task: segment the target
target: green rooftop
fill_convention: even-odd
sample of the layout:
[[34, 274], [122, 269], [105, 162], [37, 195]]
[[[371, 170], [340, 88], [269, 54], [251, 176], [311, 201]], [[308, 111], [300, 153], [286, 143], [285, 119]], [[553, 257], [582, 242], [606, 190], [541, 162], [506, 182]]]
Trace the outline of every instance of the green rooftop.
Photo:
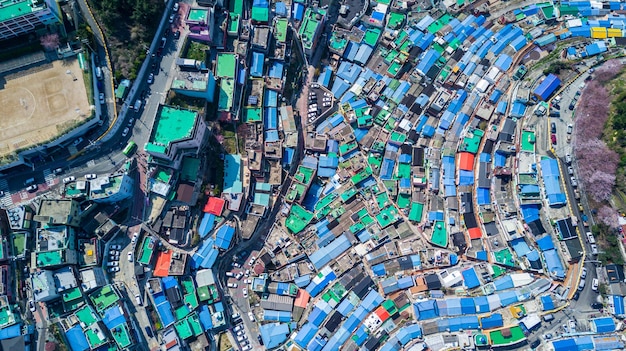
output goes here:
[[[10, 304], [1, 308], [0, 309], [0, 327], [3, 327], [15, 324], [16, 322], [16, 316], [13, 312]], [[6, 302], [6, 300], [3, 301]]]
[[444, 14], [444, 15], [435, 21], [430, 25], [428, 26], [427, 31], [433, 34], [437, 32], [451, 21], [453, 18], [452, 16], [448, 14]]
[[493, 331], [489, 333], [489, 337], [492, 345], [504, 346], [516, 343], [525, 339], [526, 337], [523, 331], [520, 326], [512, 326], [514, 327], [505, 328], [498, 330]]
[[146, 145], [146, 150], [162, 153], [165, 153], [168, 145], [173, 142], [187, 138], [191, 136], [198, 116], [196, 112], [188, 110], [166, 106], [162, 106], [160, 110], [157, 114], [152, 133], [150, 139]]
[[119, 299], [119, 297], [113, 289], [111, 285], [106, 285], [101, 288], [90, 295], [90, 298], [96, 309], [100, 314], [109, 307], [116, 303]]
[[112, 329], [111, 333], [118, 346], [122, 349], [124, 349], [130, 346], [131, 344], [131, 340], [129, 330], [127, 325], [126, 324], [122, 324]]
[[339, 52], [343, 52], [343, 50], [347, 47], [348, 43], [348, 39], [342, 36], [341, 37], [337, 35], [337, 32], [333, 32], [329, 40], [329, 46], [333, 49]]
[[234, 13], [230, 13], [229, 16], [228, 29], [228, 33], [232, 35], [236, 35], [239, 31], [240, 20], [240, 16], [238, 14]]
[[274, 35], [276, 38], [280, 43], [286, 43], [288, 23], [287, 19], [283, 18], [280, 18], [274, 22]]
[[387, 22], [387, 27], [391, 29], [399, 29], [403, 23], [405, 19], [405, 15], [401, 13], [397, 13], [393, 12], [389, 14]]
[[290, 231], [296, 234], [302, 231], [309, 224], [313, 217], [313, 214], [309, 212], [302, 207], [294, 203], [291, 208], [290, 214], [286, 220], [285, 225]]
[[243, 0], [235, 0], [233, 1], [229, 1], [229, 11], [237, 14], [242, 15], [243, 13]]
[[235, 77], [236, 61], [236, 57], [234, 53], [218, 53], [216, 60], [216, 74], [215, 74], [217, 78], [230, 78], [234, 79]]
[[189, 11], [189, 14], [187, 19], [190, 21], [207, 23], [208, 14], [208, 10], [206, 9], [194, 8]]
[[397, 210], [394, 206], [390, 206], [383, 208], [375, 217], [381, 228], [385, 228], [390, 225], [396, 222], [399, 218]]
[[219, 88], [218, 111], [230, 111], [233, 105], [234, 95], [234, 91], [235, 87], [233, 78], [222, 78], [220, 81]]
[[140, 256], [137, 261], [142, 264], [147, 265], [149, 265], [154, 251], [155, 246], [155, 242], [153, 238], [151, 236], [147, 236], [143, 241], [141, 248], [140, 255]]
[[431, 242], [436, 245], [442, 247], [447, 247], [448, 243], [448, 237], [446, 227], [444, 222], [442, 221], [435, 221], [431, 238]]
[[306, 185], [310, 184], [313, 179], [313, 178], [315, 171], [314, 169], [308, 168], [302, 165], [300, 165], [297, 170], [293, 178], [297, 181]]
[[97, 322], [99, 319], [95, 313], [89, 305], [85, 305], [82, 309], [76, 311], [75, 314], [77, 318], [87, 326], [89, 326]]
[[80, 289], [81, 288], [75, 287], [74, 288], [64, 291], [62, 296], [64, 302], [68, 302], [82, 297], [82, 293]]
[[[39, 8], [35, 6], [35, 2], [28, 0], [2, 0], [0, 3], [0, 23], [10, 19], [17, 17], [23, 16], [40, 9], [45, 8], [45, 6], [39, 7]], [[41, 4], [45, 4], [42, 0]]]
[[485, 132], [479, 129], [469, 130], [463, 141], [460, 147], [460, 151], [466, 151], [475, 154], [477, 153], [479, 148], [480, 142]]
[[23, 232], [19, 232], [17, 233], [12, 233], [11, 236], [12, 251], [14, 256], [20, 256], [24, 254], [26, 250], [26, 245], [27, 233]]
[[303, 47], [306, 49], [311, 49], [313, 46], [314, 38], [321, 21], [316, 18], [318, 14], [325, 16], [326, 12], [325, 10], [319, 9], [315, 11], [310, 7], [308, 7], [304, 15], [303, 21], [299, 29], [298, 33], [302, 41]]
[[417, 222], [421, 222], [421, 221], [423, 217], [423, 213], [424, 205], [421, 203], [414, 202], [411, 204], [411, 208], [408, 216], [409, 220]]
[[95, 328], [89, 328], [84, 331], [86, 337], [88, 342], [92, 349], [94, 349], [101, 345], [102, 345], [108, 342], [108, 338], [106, 336], [102, 331], [100, 327], [96, 325]]
[[526, 130], [522, 132], [522, 139], [521, 141], [522, 151], [525, 151], [534, 153], [535, 151], [535, 144], [536, 140], [535, 133], [532, 131], [526, 131]]
[[37, 267], [45, 267], [59, 265], [64, 263], [64, 258], [62, 249], [57, 251], [38, 252], [36, 255]]
[[244, 110], [244, 122], [248, 123], [263, 122], [262, 114], [262, 110], [261, 108], [253, 107], [246, 107]]
[[368, 28], [365, 32], [363, 39], [363, 42], [371, 46], [371, 47], [375, 47], [381, 34], [381, 30], [377, 28]]
[[507, 248], [504, 249], [496, 252], [494, 252], [494, 256], [495, 262], [505, 265], [513, 267], [515, 266], [515, 263], [513, 259], [513, 255], [511, 251]]
[[197, 290], [200, 301], [207, 301], [208, 304], [218, 300], [219, 296], [219, 294], [215, 285], [211, 285], [209, 286], [203, 286], [198, 288]]
[[269, 19], [269, 9], [270, 8], [266, 7], [253, 6], [251, 10], [251, 18], [253, 21], [266, 23]]
[[177, 322], [174, 326], [178, 334], [181, 339], [187, 339], [191, 337], [200, 335], [203, 331], [197, 313], [193, 313], [186, 318]]

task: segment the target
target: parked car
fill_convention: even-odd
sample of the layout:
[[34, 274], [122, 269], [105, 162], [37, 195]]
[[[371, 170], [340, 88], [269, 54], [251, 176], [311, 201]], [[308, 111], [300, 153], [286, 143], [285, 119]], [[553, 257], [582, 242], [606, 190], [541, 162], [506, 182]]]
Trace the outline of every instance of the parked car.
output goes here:
[[106, 270], [110, 273], [119, 272], [120, 270], [120, 268], [118, 267], [110, 267]]
[[590, 244], [591, 250], [593, 255], [597, 255], [598, 253], [597, 245], [595, 244]]
[[29, 192], [34, 192], [38, 190], [38, 185], [34, 184], [34, 185], [29, 186], [25, 189]]
[[572, 134], [573, 130], [573, 126], [572, 124], [568, 124], [567, 129], [567, 134]]
[[242, 266], [238, 263], [236, 262], [233, 262], [232, 265], [234, 268], [238, 268]]
[[603, 304], [601, 303], [595, 302], [597, 303], [592, 303], [590, 306], [591, 308], [596, 309], [601, 309], [603, 308]]
[[97, 175], [95, 174], [87, 174], [83, 177], [85, 177], [85, 179], [89, 180], [96, 179], [97, 177]]
[[115, 256], [119, 256], [119, 251], [115, 250], [111, 250], [110, 249], [109, 254]]
[[134, 123], [135, 119], [131, 117], [129, 120], [128, 125], [129, 128], [132, 127], [133, 123]]
[[581, 277], [581, 279], [585, 279], [587, 275], [587, 271], [586, 268], [583, 267]]
[[67, 184], [71, 182], [75, 181], [75, 177], [74, 176], [71, 176], [67, 177], [62, 179], [64, 180], [62, 180], [64, 184]]
[[117, 261], [119, 260], [119, 256], [109, 256], [109, 261]]
[[242, 291], [244, 299], [245, 298], [249, 297], [248, 296], [248, 289], [246, 288], [245, 287]]
[[57, 169], [53, 170], [53, 172], [56, 176], [57, 175], [63, 172], [63, 168], [55, 168]]
[[105, 97], [104, 93], [99, 93], [99, 101], [101, 105], [105, 104]]
[[173, 35], [174, 39], [178, 39], [180, 36], [180, 31], [175, 31]]
[[551, 143], [553, 144], [557, 144], [557, 139], [556, 134], [552, 133], [554, 134], [551, 134]]
[[133, 237], [131, 239], [131, 243], [134, 244], [135, 244], [138, 238], [138, 234], [139, 235], [136, 231], [133, 235]]
[[575, 332], [576, 330], [576, 322], [573, 320], [569, 320], [568, 323], [570, 331], [571, 332]]
[[151, 326], [147, 326], [145, 327], [146, 335], [151, 338], [153, 337], [153, 333], [151, 328], [149, 327]]
[[571, 179], [571, 184], [573, 187], [577, 187], [578, 183], [577, 185], [577, 182], [576, 178], [572, 176]]
[[311, 86], [311, 88], [318, 88], [321, 86], [317, 83], [313, 83]]
[[240, 325], [235, 326], [233, 329], [234, 332], [237, 332], [243, 330], [243, 325], [240, 324]]
[[107, 266], [110, 267], [118, 266], [119, 264], [119, 263], [115, 261], [110, 261], [112, 262], [107, 262]]
[[553, 121], [551, 124], [551, 133], [556, 133], [556, 125]]
[[176, 14], [171, 14], [169, 18], [169, 22], [171, 25], [174, 21], [176, 17]]
[[80, 137], [73, 142], [73, 146], [76, 146], [80, 144], [84, 139], [81, 137]]
[[565, 158], [566, 162], [566, 163], [571, 164], [572, 160], [572, 158], [570, 154], [566, 154]]
[[256, 322], [256, 319], [254, 315], [251, 311], [248, 312], [248, 316], [250, 320], [250, 321], [255, 322]]
[[578, 291], [582, 291], [584, 288], [586, 284], [586, 280], [585, 279], [581, 279], [578, 287]]
[[569, 175], [573, 175], [574, 173], [573, 169], [570, 165], [568, 168], [568, 173]]
[[148, 76], [147, 81], [148, 84], [153, 84], [154, 82], [154, 73], [150, 73]]
[[245, 333], [245, 331], [241, 330], [240, 330], [236, 332], [236, 335], [239, 336], [243, 336]]
[[128, 252], [128, 253], [127, 257], [129, 262], [133, 262], [134, 261], [133, 257], [133, 253], [132, 252]]
[[238, 284], [236, 283], [229, 283], [226, 285], [230, 288], [237, 288]]
[[596, 278], [595, 277], [592, 281], [592, 290], [596, 292], [598, 291], [599, 283], [598, 279]]
[[575, 103], [573, 102], [571, 103], [570, 104], [568, 108], [570, 110], [574, 110], [575, 106]]
[[173, 11], [176, 12], [179, 10], [179, 5], [178, 3], [174, 3], [173, 7]]
[[29, 300], [28, 303], [29, 309], [31, 312], [35, 312], [36, 310], [36, 306], [34, 301], [33, 300]]
[[115, 250], [121, 250], [121, 245], [112, 245], [111, 244], [110, 249]]

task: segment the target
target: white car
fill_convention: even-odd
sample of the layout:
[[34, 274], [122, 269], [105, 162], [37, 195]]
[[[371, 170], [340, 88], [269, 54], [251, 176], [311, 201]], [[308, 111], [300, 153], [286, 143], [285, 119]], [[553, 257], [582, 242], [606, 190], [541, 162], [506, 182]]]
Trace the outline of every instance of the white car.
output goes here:
[[246, 284], [252, 284], [252, 280], [250, 279], [245, 279], [244, 282]]
[[85, 179], [89, 180], [96, 179], [97, 177], [97, 175], [95, 174], [87, 174], [83, 177], [85, 177]]
[[596, 292], [598, 291], [599, 282], [597, 278], [594, 278], [592, 281], [592, 290]]
[[34, 184], [34, 185], [29, 186], [25, 189], [29, 192], [34, 192], [38, 190], [38, 185]]
[[578, 183], [577, 185], [577, 181], [575, 177], [571, 177], [571, 183], [572, 187], [577, 187]]
[[33, 300], [29, 300], [28, 303], [29, 309], [31, 312], [35, 312], [36, 310], [36, 306], [34, 301]]
[[123, 131], [122, 133], [122, 137], [126, 137], [128, 134], [130, 130], [127, 126]]
[[597, 255], [598, 253], [597, 245], [595, 244], [590, 244], [591, 250], [593, 255]]
[[572, 158], [570, 154], [566, 154], [565, 159], [567, 164], [571, 164], [572, 160]]
[[237, 332], [243, 330], [243, 325], [240, 324], [240, 325], [235, 326], [233, 329], [234, 332]]
[[64, 184], [67, 184], [71, 182], [75, 181], [75, 177], [74, 176], [71, 176], [67, 177], [62, 179], [64, 180], [62, 180]]
[[245, 288], [241, 291], [243, 292], [243, 297], [246, 298], [248, 297], [248, 290], [249, 289]]
[[108, 267], [112, 267], [120, 265], [118, 264], [120, 263], [114, 261], [112, 262], [108, 262], [107, 265]]
[[172, 24], [174, 22], [176, 15], [177, 14], [171, 14], [169, 18], [169, 23]]
[[568, 324], [570, 331], [571, 332], [575, 332], [576, 330], [576, 322], [573, 320], [569, 320]]
[[136, 231], [133, 235], [132, 240], [131, 238], [131, 243], [134, 244], [135, 244], [138, 238], [138, 234], [139, 235]]
[[127, 254], [128, 260], [129, 262], [133, 262], [134, 261], [133, 258], [133, 254], [132, 252], [128, 252], [128, 256]]
[[238, 284], [236, 283], [229, 283], [226, 285], [230, 288], [237, 288], [238, 286]]
[[117, 272], [121, 271], [120, 270], [120, 268], [118, 267], [110, 267], [109, 269], [108, 267], [108, 272], [112, 273]]
[[587, 271], [586, 268], [583, 268], [582, 270], [581, 279], [585, 279], [587, 275]]
[[250, 320], [250, 321], [255, 322], [256, 322], [256, 320], [254, 314], [250, 311], [248, 312], [248, 316]]
[[121, 245], [111, 245], [110, 248], [112, 250], [121, 250]]
[[573, 175], [574, 173], [573, 169], [570, 165], [568, 168], [568, 173], [569, 175]]
[[236, 262], [233, 262], [232, 265], [234, 268], [238, 268], [242, 266], [238, 263]]
[[177, 3], [176, 2], [173, 6], [173, 11], [176, 12], [179, 10], [179, 4]]

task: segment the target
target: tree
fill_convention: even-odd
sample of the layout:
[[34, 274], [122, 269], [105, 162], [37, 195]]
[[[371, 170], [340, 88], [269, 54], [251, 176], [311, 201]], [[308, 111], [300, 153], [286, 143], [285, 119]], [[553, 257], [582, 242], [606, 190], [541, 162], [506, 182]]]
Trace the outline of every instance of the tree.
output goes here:
[[603, 223], [611, 228], [617, 228], [618, 224], [618, 219], [619, 215], [617, 211], [613, 208], [609, 206], [604, 205], [598, 210], [597, 214], [597, 218]]
[[58, 34], [54, 33], [50, 34], [47, 34], [40, 37], [40, 42], [42, 46], [43, 46], [45, 50], [50, 51], [56, 50], [59, 46], [60, 44], [60, 40]]

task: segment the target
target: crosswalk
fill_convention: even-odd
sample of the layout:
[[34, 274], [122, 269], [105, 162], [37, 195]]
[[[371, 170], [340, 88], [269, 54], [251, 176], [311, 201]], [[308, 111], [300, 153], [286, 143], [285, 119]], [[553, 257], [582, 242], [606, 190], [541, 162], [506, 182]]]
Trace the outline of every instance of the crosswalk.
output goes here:
[[46, 183], [48, 186], [52, 186], [55, 184], [54, 181], [54, 180], [56, 176], [52, 173], [51, 169], [46, 169], [44, 170], [43, 171], [44, 178], [46, 182]]
[[3, 194], [0, 198], [0, 206], [3, 208], [7, 208], [13, 205], [13, 203], [10, 192], [9, 193], [9, 188], [7, 180], [3, 178], [0, 178], [0, 189], [3, 193]]

